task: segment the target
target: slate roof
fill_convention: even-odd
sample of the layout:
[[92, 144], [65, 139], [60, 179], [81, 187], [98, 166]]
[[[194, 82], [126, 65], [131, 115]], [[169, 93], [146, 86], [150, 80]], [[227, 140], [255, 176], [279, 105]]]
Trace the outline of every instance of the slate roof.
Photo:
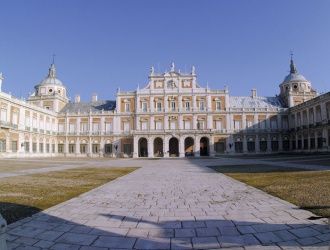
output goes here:
[[88, 112], [91, 110], [92, 112], [103, 111], [101, 110], [107, 111], [111, 111], [115, 109], [116, 107], [116, 101], [110, 100], [100, 100], [100, 101], [84, 103], [85, 102], [73, 103], [71, 102], [65, 105], [63, 109], [59, 112], [64, 113], [68, 112], [72, 113], [76, 113], [78, 112], [83, 113]]
[[248, 96], [243, 97], [237, 96], [230, 96], [229, 99], [231, 108], [283, 108], [284, 106], [280, 98], [281, 97], [257, 97], [253, 98]]

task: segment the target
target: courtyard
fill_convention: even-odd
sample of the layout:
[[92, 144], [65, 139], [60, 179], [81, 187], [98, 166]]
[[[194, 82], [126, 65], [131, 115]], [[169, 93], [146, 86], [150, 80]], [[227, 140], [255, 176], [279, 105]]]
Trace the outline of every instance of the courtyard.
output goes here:
[[[165, 159], [99, 159], [83, 158], [3, 159], [0, 163], [0, 210], [14, 205], [18, 210], [20, 216], [10, 214], [8, 210], [4, 215], [11, 222], [7, 228], [9, 249], [217, 249], [221, 248], [244, 249], [329, 249], [330, 230], [326, 217], [329, 217], [329, 155], [281, 155], [207, 158]], [[42, 192], [36, 190], [39, 184], [42, 189], [57, 189], [59, 194], [71, 193], [57, 200], [48, 191]], [[44, 207], [35, 201], [33, 196], [50, 201]], [[301, 204], [304, 199], [312, 200], [312, 203]], [[294, 182], [294, 186], [289, 186], [288, 182]], [[20, 211], [29, 211], [26, 215]], [[308, 186], [312, 191], [308, 192]]]

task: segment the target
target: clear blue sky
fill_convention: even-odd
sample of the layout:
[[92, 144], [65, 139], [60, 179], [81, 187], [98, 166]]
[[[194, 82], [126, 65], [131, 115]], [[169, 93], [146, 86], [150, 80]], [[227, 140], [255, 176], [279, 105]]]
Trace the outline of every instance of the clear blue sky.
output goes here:
[[0, 69], [6, 77], [3, 86], [4, 90], [18, 96], [26, 96], [33, 91], [33, 87], [46, 76], [52, 55], [55, 52], [58, 76], [66, 85], [72, 98], [77, 94], [81, 94], [83, 100], [89, 100], [93, 92], [97, 92], [101, 99], [113, 99], [117, 87], [126, 90], [135, 90], [138, 84], [142, 86], [147, 82], [150, 66], [154, 65], [156, 70], [165, 71], [173, 60], [178, 68], [190, 70], [191, 65], [195, 65], [199, 83], [204, 87], [208, 81], [210, 88], [221, 89], [228, 84], [231, 95], [250, 95], [250, 88], [257, 88], [259, 95], [272, 96], [279, 92], [278, 85], [289, 71], [289, 53], [293, 48], [295, 61], [299, 72], [312, 82], [313, 86], [320, 92], [330, 91], [330, 1], [265, 1], [261, 0], [237, 1], [228, 0], [216, 1], [158, 1], [62, 0], [51, 1], [45, 0], [0, 0]]

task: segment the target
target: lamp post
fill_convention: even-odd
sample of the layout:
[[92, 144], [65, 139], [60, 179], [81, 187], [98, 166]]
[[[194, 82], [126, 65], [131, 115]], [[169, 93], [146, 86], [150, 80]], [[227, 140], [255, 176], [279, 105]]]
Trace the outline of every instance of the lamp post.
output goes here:
[[7, 225], [6, 221], [1, 215], [0, 213], [0, 249], [3, 250], [7, 250], [6, 237], [6, 231]]

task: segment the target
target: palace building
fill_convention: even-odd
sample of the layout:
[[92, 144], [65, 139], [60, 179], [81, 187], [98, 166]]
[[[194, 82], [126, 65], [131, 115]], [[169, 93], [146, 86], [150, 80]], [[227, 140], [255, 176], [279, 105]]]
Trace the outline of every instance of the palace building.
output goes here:
[[313, 89], [310, 82], [298, 72], [291, 58], [290, 72], [280, 84], [280, 95], [272, 97], [262, 97], [257, 95], [257, 91], [253, 89], [250, 96], [231, 96], [228, 89], [214, 90], [202, 86], [198, 83], [195, 68], [188, 73], [181, 73], [172, 62], [169, 72], [156, 73], [152, 66], [146, 86], [129, 92], [117, 91], [116, 100], [98, 100], [97, 95], [93, 95], [90, 102], [82, 102], [77, 95], [72, 103], [68, 100], [66, 85], [57, 78], [55, 65], [51, 64], [47, 77], [34, 87], [34, 93], [25, 100], [19, 99], [1, 91], [1, 86], [4, 79], [0, 73], [0, 157], [24, 157], [59, 156], [78, 157], [82, 156], [97, 157], [186, 157], [215, 156], [225, 154], [254, 154], [286, 152], [301, 152], [330, 151], [330, 92], [320, 95]]

